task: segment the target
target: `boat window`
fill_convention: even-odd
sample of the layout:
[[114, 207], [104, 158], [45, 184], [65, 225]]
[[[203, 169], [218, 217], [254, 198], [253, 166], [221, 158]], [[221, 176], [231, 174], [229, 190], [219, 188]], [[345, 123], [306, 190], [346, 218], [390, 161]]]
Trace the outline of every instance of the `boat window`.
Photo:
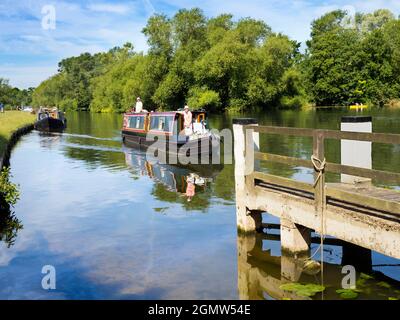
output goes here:
[[135, 128], [136, 118], [138, 117], [130, 117], [129, 120], [129, 128]]
[[144, 127], [144, 117], [137, 117], [136, 122], [136, 129], [143, 129]]
[[133, 116], [129, 118], [129, 128], [136, 129], [144, 129], [144, 117], [140, 116]]
[[174, 117], [172, 116], [152, 116], [151, 119], [150, 130], [154, 130], [167, 132], [171, 132], [174, 119]]

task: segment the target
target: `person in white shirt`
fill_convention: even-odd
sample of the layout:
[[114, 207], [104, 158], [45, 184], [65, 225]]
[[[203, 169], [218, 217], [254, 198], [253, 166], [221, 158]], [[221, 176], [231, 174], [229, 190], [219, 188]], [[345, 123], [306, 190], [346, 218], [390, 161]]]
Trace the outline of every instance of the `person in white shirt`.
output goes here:
[[184, 127], [185, 135], [188, 136], [192, 135], [193, 131], [192, 118], [192, 114], [190, 110], [188, 105], [185, 105], [184, 110]]
[[141, 113], [143, 109], [143, 102], [142, 102], [140, 97], [138, 97], [137, 100], [135, 107], [135, 112], [137, 113]]

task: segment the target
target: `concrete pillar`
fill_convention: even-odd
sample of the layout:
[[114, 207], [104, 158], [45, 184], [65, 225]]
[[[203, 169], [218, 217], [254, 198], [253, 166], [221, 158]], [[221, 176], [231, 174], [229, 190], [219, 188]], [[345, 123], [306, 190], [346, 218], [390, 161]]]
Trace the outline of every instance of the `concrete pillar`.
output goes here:
[[281, 243], [282, 251], [296, 256], [306, 254], [310, 253], [309, 252], [311, 241], [311, 230], [303, 226], [296, 224], [286, 217], [282, 216], [280, 220], [281, 222]]
[[[239, 230], [246, 233], [249, 232], [254, 232], [260, 228], [262, 220], [260, 211], [250, 211], [247, 207], [247, 190], [245, 180], [246, 175], [252, 173], [254, 169], [254, 151], [259, 150], [259, 134], [250, 129], [246, 133], [243, 126], [250, 125], [257, 125], [257, 119], [244, 118], [242, 119], [233, 119], [234, 146], [235, 168], [235, 188], [236, 198], [237, 220], [237, 226]], [[246, 149], [246, 142], [248, 147]]]
[[254, 280], [252, 274], [251, 270], [253, 269], [252, 265], [248, 261], [248, 254], [253, 250], [256, 245], [257, 241], [256, 234], [244, 235], [238, 234], [237, 242], [238, 258], [238, 285], [239, 299], [244, 300], [249, 300], [254, 298], [257, 294], [257, 285]]
[[[372, 168], [372, 143], [367, 141], [341, 140], [341, 164], [346, 165], [370, 169]], [[363, 132], [372, 133], [372, 117], [368, 116], [347, 116], [341, 118], [341, 131], [358, 132]], [[343, 174], [341, 174], [341, 182], [353, 184], [365, 183], [369, 183], [370, 179]]]

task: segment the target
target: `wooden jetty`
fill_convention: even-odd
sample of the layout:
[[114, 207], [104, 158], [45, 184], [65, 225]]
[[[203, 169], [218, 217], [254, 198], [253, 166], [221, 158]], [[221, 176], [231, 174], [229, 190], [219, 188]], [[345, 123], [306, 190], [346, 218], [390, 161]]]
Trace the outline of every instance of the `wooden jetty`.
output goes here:
[[[255, 119], [233, 119], [235, 172], [237, 215], [237, 224], [239, 231], [246, 233], [258, 232], [263, 229], [262, 213], [266, 212], [280, 219], [281, 245], [283, 250], [295, 254], [309, 251], [312, 229], [323, 235], [329, 235], [341, 240], [399, 259], [400, 255], [400, 191], [376, 187], [367, 181], [362, 183], [326, 183], [325, 179], [328, 172], [390, 182], [400, 185], [400, 173], [383, 171], [349, 165], [327, 162], [324, 153], [324, 145], [326, 140], [358, 141], [388, 144], [400, 144], [400, 134], [390, 134], [281, 127], [259, 126]], [[276, 154], [260, 152], [259, 134], [266, 134], [308, 137], [313, 139], [313, 153], [310, 159], [295, 158]], [[314, 183], [309, 183], [261, 172], [259, 166], [259, 161], [267, 161], [289, 165], [314, 169]]]

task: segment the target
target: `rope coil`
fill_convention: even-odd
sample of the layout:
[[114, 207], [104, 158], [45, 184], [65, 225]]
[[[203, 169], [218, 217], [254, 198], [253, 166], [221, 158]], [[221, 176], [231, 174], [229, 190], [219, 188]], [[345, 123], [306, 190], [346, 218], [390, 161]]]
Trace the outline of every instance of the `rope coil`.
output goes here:
[[311, 160], [315, 170], [316, 171], [318, 172], [318, 175], [316, 179], [315, 180], [313, 187], [315, 188], [325, 169], [326, 165], [326, 159], [322, 160], [322, 161], [318, 158], [313, 155], [311, 156]]

